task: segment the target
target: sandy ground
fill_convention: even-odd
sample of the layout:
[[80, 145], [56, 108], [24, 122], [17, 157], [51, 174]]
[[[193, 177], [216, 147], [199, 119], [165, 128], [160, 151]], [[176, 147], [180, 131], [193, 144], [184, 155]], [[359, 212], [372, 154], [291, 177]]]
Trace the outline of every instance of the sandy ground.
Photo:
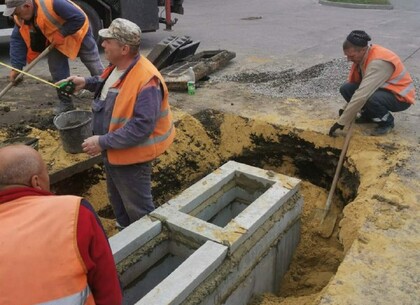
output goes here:
[[[418, 216], [419, 188], [419, 153], [418, 112], [407, 111], [396, 115], [397, 127], [387, 136], [378, 138], [369, 136], [369, 132], [374, 126], [369, 124], [356, 126], [345, 164], [346, 171], [355, 173], [360, 182], [355, 194], [346, 194], [349, 190], [344, 180], [340, 182], [338, 188], [342, 197], [352, 198], [350, 202], [336, 202], [333, 207], [338, 217], [337, 225], [331, 237], [321, 238], [315, 213], [324, 207], [328, 186], [304, 179], [302, 191], [305, 200], [303, 216], [302, 239], [290, 268], [276, 296], [271, 294], [257, 297], [252, 304], [270, 305], [275, 304], [300, 305], [319, 304], [322, 300], [321, 295], [327, 292], [331, 295], [343, 294], [338, 280], [331, 280], [334, 275], [351, 278], [348, 282], [364, 283], [365, 265], [359, 264], [350, 256], [346, 265], [341, 264], [346, 254], [368, 249], [375, 258], [386, 252], [389, 259], [373, 260], [372, 270], [393, 270], [394, 266], [401, 266], [402, 270], [408, 270], [417, 264], [416, 257], [405, 258], [406, 246], [414, 249], [419, 246], [419, 236], [405, 235], [403, 239], [396, 237], [402, 232], [414, 230], [412, 224]], [[155, 195], [159, 204], [217, 167], [223, 162], [259, 148], [252, 140], [254, 135], [258, 135], [266, 141], [287, 135], [291, 135], [318, 148], [327, 150], [327, 157], [312, 161], [316, 163], [330, 162], [328, 175], [331, 177], [344, 139], [345, 131], [334, 138], [327, 137], [328, 128], [334, 123], [338, 110], [343, 102], [339, 96], [300, 98], [295, 96], [275, 97], [265, 94], [263, 84], [256, 82], [252, 84], [222, 78], [223, 75], [239, 74], [245, 71], [264, 70], [277, 64], [267, 57], [250, 56], [232, 64], [206, 82], [198, 83], [196, 95], [190, 96], [185, 93], [170, 92], [170, 100], [177, 122], [177, 139], [168, 154], [163, 155], [155, 165], [154, 188], [164, 190], [164, 183], [171, 182], [164, 195], [160, 193]], [[39, 149], [52, 173], [88, 157], [83, 154], [70, 155], [63, 151], [59, 136], [52, 123], [52, 108], [56, 101], [54, 89], [45, 86], [33, 80], [25, 79], [25, 86], [14, 88], [0, 102], [0, 141], [17, 136], [29, 136], [39, 138]], [[114, 222], [107, 208], [106, 189], [103, 176], [98, 176], [93, 184], [81, 193], [100, 211], [101, 219], [109, 236], [115, 234]], [[281, 157], [281, 164], [272, 165], [269, 161], [254, 160], [255, 164], [293, 176], [302, 176], [302, 168], [298, 168], [292, 155]], [[74, 102], [81, 109], [89, 110], [89, 94]], [[225, 114], [203, 117], [195, 115], [206, 109], [213, 109]], [[45, 63], [38, 67], [37, 75], [49, 79]], [[295, 147], [295, 156], [302, 154], [300, 142]], [[347, 293], [357, 295], [355, 287], [346, 287]], [[398, 247], [389, 242], [394, 239], [405, 245]], [[77, 64], [72, 72], [84, 74]], [[0, 82], [0, 86], [4, 87], [6, 83], [4, 77]], [[402, 264], [398, 257], [403, 257], [406, 264]]]
[[[320, 298], [320, 293], [335, 274], [346, 253], [356, 239], [360, 238], [359, 230], [368, 218], [375, 218], [376, 225], [386, 229], [401, 227], [408, 216], [401, 217], [416, 201], [416, 194], [406, 183], [407, 179], [416, 184], [415, 173], [405, 171], [405, 165], [416, 150], [411, 143], [403, 139], [395, 140], [396, 134], [379, 138], [364, 135], [365, 131], [372, 126], [357, 126], [349, 150], [345, 168], [350, 172], [356, 172], [360, 180], [356, 198], [351, 202], [334, 201], [332, 214], [339, 216], [332, 237], [324, 238], [320, 235], [319, 212], [323, 209], [328, 191], [308, 181], [303, 182], [302, 192], [305, 202], [302, 218], [302, 238], [290, 268], [279, 289], [278, 296], [272, 295], [260, 296], [253, 300], [253, 305], [282, 304], [296, 305], [313, 304]], [[329, 147], [331, 158], [336, 158], [343, 141], [343, 134], [335, 138], [328, 137], [325, 132], [333, 120], [319, 115], [316, 120], [308, 121], [308, 108], [315, 108], [306, 101], [295, 99], [280, 100], [258, 95], [235, 83], [221, 83], [212, 85], [202, 84], [195, 96], [189, 96], [184, 93], [172, 93], [171, 98], [177, 124], [177, 139], [167, 154], [163, 155], [155, 166], [155, 172], [165, 172], [166, 179], [173, 174], [177, 180], [173, 189], [166, 187], [166, 197], [157, 196], [160, 201], [166, 200], [227, 160], [243, 155], [245, 151], [257, 150], [256, 145], [252, 140], [252, 135], [258, 135], [265, 139], [292, 134], [317, 148]], [[57, 131], [53, 129], [41, 130], [30, 125], [38, 125], [20, 121], [0, 131], [0, 140], [8, 137], [17, 130], [29, 131], [27, 135], [39, 138], [39, 149], [52, 172], [56, 171], [76, 162], [88, 158], [83, 154], [68, 155], [62, 148]], [[81, 194], [91, 201], [99, 212], [107, 207], [106, 188], [103, 175], [99, 173], [99, 178], [86, 190]], [[300, 176], [300, 170], [291, 156], [283, 156], [280, 165], [274, 166], [264, 160], [263, 167], [292, 176]], [[101, 219], [109, 237], [116, 233], [113, 220], [109, 213]], [[328, 100], [310, 101], [317, 104], [317, 111], [329, 108]], [[200, 111], [207, 108], [220, 109], [224, 114], [216, 112], [205, 115], [195, 115]], [[339, 184], [340, 193], [346, 198], [347, 187]], [[287, 105], [287, 116], [276, 108]], [[161, 182], [157, 174], [154, 181], [154, 187], [158, 188]], [[348, 204], [341, 213], [342, 204]], [[297, 146], [296, 155], [302, 149]], [[379, 203], [380, 211], [375, 208]], [[382, 248], [380, 242], [376, 248]]]

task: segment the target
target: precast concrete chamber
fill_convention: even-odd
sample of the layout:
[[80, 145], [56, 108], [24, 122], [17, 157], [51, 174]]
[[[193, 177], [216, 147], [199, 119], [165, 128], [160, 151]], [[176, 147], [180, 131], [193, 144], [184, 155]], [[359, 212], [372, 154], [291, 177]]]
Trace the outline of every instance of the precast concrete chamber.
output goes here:
[[247, 304], [253, 295], [275, 290], [286, 271], [299, 240], [300, 217], [303, 201], [299, 192], [299, 180], [279, 174], [274, 174], [261, 169], [230, 161], [183, 192], [144, 218], [112, 237], [110, 241], [125, 291], [124, 296], [125, 304]]

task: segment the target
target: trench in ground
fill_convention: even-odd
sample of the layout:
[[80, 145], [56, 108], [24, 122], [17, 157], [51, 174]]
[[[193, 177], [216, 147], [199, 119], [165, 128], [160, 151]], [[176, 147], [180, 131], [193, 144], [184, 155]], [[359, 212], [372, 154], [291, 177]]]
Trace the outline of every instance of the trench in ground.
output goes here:
[[[338, 240], [338, 223], [341, 218], [341, 209], [355, 198], [359, 184], [358, 171], [350, 164], [344, 163], [331, 209], [333, 214], [338, 215], [335, 227], [331, 237], [325, 238], [320, 233], [320, 219], [327, 195], [338, 160], [340, 150], [332, 147], [321, 147], [305, 138], [299, 136], [299, 132], [259, 121], [258, 130], [271, 129], [270, 136], [257, 132], [249, 132], [248, 142], [239, 153], [223, 153], [226, 128], [225, 124], [231, 124], [234, 119], [236, 127], [231, 132], [241, 131], [246, 133], [246, 127], [254, 123], [249, 119], [225, 114], [212, 110], [207, 110], [194, 115], [194, 119], [185, 122], [181, 118], [177, 123], [179, 140], [173, 144], [178, 149], [176, 158], [168, 158], [173, 161], [164, 165], [162, 159], [155, 163], [153, 177], [153, 193], [155, 205], [159, 206], [229, 160], [232, 160], [302, 179], [302, 193], [305, 201], [302, 216], [301, 240], [295, 254], [288, 272], [281, 283], [278, 293], [280, 297], [313, 295], [322, 290], [336, 271], [343, 258], [343, 249]], [[97, 166], [87, 171], [52, 186], [56, 193], [86, 195], [93, 185], [106, 185], [102, 168]], [[97, 210], [103, 220], [113, 219], [112, 208], [108, 205]], [[211, 148], [201, 142], [200, 137], [209, 137], [213, 146]], [[193, 133], [197, 128], [189, 124], [199, 124], [206, 134]], [[313, 132], [313, 139], [326, 136]], [[107, 231], [110, 236], [117, 231]], [[219, 155], [213, 159], [211, 153]], [[191, 148], [199, 149], [199, 154]], [[94, 203], [95, 198], [89, 200]]]

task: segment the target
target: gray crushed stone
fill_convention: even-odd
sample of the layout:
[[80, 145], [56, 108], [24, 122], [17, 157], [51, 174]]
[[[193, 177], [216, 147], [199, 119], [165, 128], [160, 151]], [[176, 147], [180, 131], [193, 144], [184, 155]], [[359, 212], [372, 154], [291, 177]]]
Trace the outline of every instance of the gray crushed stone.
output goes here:
[[[346, 81], [351, 64], [344, 58], [335, 59], [325, 63], [321, 63], [302, 70], [297, 70], [292, 68], [282, 69], [272, 65], [259, 67], [258, 70], [246, 71], [228, 75], [220, 75], [212, 78], [210, 82], [221, 82], [228, 81], [246, 84], [254, 93], [279, 98], [336, 98], [339, 94], [339, 87]], [[414, 83], [417, 89], [419, 88], [419, 80], [414, 78]]]

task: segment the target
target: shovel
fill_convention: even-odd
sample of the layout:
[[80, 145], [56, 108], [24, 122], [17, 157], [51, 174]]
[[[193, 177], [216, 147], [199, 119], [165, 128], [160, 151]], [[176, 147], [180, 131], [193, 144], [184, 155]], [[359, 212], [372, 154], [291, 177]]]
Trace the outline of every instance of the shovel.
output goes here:
[[[21, 71], [26, 72], [28, 72], [33, 67], [44, 57], [54, 48], [52, 47], [54, 46], [50, 45], [41, 53], [28, 65]], [[16, 78], [16, 79], [8, 84], [0, 93], [0, 98], [5, 94], [14, 86], [16, 81], [18, 81], [22, 78], [24, 73], [20, 73]]]
[[351, 137], [352, 136], [354, 120], [350, 124], [339, 159], [333, 180], [331, 188], [329, 192], [325, 206], [322, 212], [322, 218], [320, 224], [321, 226], [319, 232], [321, 236], [325, 238], [329, 238], [332, 234], [337, 220], [337, 211], [334, 213], [330, 213], [331, 204], [341, 170], [348, 148]]

